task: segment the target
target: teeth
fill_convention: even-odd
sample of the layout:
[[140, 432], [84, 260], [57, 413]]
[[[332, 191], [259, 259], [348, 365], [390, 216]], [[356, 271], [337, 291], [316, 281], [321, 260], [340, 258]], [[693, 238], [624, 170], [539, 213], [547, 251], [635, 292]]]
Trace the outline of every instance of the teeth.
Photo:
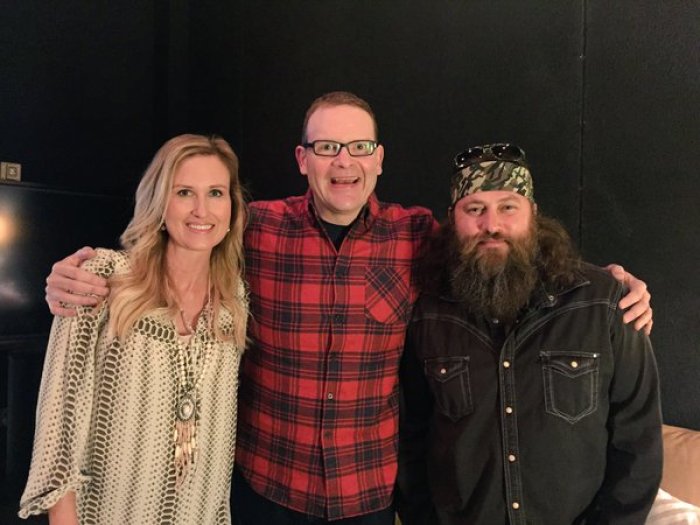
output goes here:
[[196, 230], [204, 231], [209, 230], [214, 227], [212, 225], [192, 224], [188, 224], [188, 228], [189, 227]]
[[359, 181], [359, 177], [351, 178], [343, 178], [333, 177], [332, 179], [331, 177], [331, 182], [335, 184], [353, 184]]

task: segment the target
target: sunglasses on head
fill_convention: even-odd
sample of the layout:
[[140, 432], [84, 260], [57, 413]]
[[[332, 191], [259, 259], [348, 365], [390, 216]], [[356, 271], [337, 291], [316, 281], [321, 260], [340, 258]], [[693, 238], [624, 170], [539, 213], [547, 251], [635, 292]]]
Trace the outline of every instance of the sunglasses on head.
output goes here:
[[513, 144], [503, 143], [498, 143], [472, 147], [456, 155], [454, 159], [454, 166], [456, 171], [476, 163], [490, 161], [503, 161], [512, 162], [526, 166], [525, 157], [525, 152], [519, 147]]

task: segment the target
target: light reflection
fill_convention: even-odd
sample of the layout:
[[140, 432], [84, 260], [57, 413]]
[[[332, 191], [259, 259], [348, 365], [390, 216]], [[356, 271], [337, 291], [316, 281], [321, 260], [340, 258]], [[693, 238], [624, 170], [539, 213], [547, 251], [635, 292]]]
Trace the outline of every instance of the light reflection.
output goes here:
[[5, 305], [9, 305], [22, 306], [28, 304], [29, 298], [22, 294], [15, 282], [11, 281], [4, 281], [0, 282], [0, 301]]
[[15, 223], [10, 215], [0, 210], [0, 248], [4, 248], [8, 246], [14, 239], [16, 232], [17, 228]]
[[23, 306], [29, 303], [29, 298], [26, 293], [22, 293], [22, 284], [12, 277], [12, 273], [9, 269], [12, 246], [15, 241], [19, 227], [13, 204], [4, 200], [0, 202], [0, 303], [4, 306]]

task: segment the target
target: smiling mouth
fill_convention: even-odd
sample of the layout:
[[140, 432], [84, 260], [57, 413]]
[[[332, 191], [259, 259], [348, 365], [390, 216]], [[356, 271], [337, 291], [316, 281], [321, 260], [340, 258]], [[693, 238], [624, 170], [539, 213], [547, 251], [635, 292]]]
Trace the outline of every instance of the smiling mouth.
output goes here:
[[331, 183], [335, 185], [352, 185], [357, 183], [360, 181], [360, 177], [331, 177]]
[[191, 223], [187, 226], [191, 229], [198, 231], [207, 231], [212, 230], [214, 226], [211, 224], [195, 224]]

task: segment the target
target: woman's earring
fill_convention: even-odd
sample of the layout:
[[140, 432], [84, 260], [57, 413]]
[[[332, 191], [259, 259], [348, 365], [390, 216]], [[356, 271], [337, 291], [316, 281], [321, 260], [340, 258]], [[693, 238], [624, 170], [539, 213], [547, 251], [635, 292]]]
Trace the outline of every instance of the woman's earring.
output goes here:
[[166, 227], [165, 223], [162, 223], [160, 227], [161, 232], [162, 231], [166, 231]]

